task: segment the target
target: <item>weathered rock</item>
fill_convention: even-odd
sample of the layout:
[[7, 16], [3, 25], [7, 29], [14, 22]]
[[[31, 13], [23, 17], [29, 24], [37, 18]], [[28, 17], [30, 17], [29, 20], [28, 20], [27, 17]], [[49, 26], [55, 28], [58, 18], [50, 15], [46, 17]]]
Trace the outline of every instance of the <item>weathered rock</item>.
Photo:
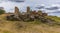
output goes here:
[[15, 15], [19, 16], [20, 14], [18, 7], [15, 7], [14, 15]]
[[48, 13], [41, 13], [43, 12], [39, 10], [37, 13], [36, 10], [32, 11], [31, 12], [29, 5], [27, 8], [27, 12], [23, 14], [20, 13], [18, 7], [15, 7], [15, 11], [14, 14], [6, 17], [8, 21], [9, 20], [13, 20], [26, 21], [34, 21], [35, 19], [40, 20], [43, 22], [48, 22], [50, 21], [43, 17], [48, 15], [46, 14]]
[[30, 13], [30, 7], [28, 5], [27, 9], [27, 13]]

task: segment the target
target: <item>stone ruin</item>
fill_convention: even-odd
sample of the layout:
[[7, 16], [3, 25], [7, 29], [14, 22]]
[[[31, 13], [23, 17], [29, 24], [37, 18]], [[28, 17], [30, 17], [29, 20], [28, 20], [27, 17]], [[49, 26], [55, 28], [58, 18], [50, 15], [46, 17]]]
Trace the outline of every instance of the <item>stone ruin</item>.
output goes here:
[[48, 13], [42, 13], [41, 9], [40, 11], [39, 9], [37, 13], [36, 10], [32, 11], [32, 9], [31, 11], [29, 5], [27, 8], [27, 12], [21, 13], [20, 12], [18, 8], [19, 7], [15, 7], [15, 11], [12, 15], [8, 16], [6, 16], [7, 21], [8, 20], [19, 21], [30, 21], [39, 20], [44, 22], [48, 22], [50, 20], [44, 17], [49, 15], [46, 14]]
[[15, 10], [14, 14], [16, 15], [20, 15], [19, 9], [16, 7], [15, 6]]

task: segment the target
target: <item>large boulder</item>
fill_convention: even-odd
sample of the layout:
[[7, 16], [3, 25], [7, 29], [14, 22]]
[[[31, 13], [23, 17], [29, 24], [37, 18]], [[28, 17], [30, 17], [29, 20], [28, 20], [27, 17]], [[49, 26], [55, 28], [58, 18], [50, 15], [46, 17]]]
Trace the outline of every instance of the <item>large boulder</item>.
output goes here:
[[11, 16], [6, 16], [6, 19], [9, 20], [20, 21], [21, 19], [20, 18], [15, 16], [16, 15], [9, 15]]

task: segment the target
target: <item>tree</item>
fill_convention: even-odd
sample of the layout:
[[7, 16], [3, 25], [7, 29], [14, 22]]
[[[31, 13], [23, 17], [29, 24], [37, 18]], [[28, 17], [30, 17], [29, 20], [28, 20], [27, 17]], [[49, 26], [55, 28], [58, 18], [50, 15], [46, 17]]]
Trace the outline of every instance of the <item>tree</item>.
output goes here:
[[0, 15], [5, 13], [5, 10], [1, 10], [0, 8]]

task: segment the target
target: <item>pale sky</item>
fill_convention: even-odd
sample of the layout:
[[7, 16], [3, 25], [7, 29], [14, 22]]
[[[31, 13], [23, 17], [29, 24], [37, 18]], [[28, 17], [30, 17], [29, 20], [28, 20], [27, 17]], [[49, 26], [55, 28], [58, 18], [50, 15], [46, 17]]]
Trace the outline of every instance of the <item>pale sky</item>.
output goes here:
[[[0, 7], [5, 7], [3, 8], [7, 11], [5, 12], [13, 12], [14, 11], [14, 7], [17, 6], [18, 7], [20, 11], [26, 11], [26, 7], [29, 6], [32, 8], [30, 9], [36, 10], [38, 9], [34, 7], [45, 6], [45, 8], [54, 7], [54, 6], [59, 7], [60, 7], [60, 0], [23, 0], [25, 2], [20, 2], [21, 0], [0, 0]], [[45, 10], [47, 9], [41, 9], [45, 11], [43, 12], [54, 12], [56, 11]], [[60, 9], [58, 9], [59, 10], [60, 12]]]

